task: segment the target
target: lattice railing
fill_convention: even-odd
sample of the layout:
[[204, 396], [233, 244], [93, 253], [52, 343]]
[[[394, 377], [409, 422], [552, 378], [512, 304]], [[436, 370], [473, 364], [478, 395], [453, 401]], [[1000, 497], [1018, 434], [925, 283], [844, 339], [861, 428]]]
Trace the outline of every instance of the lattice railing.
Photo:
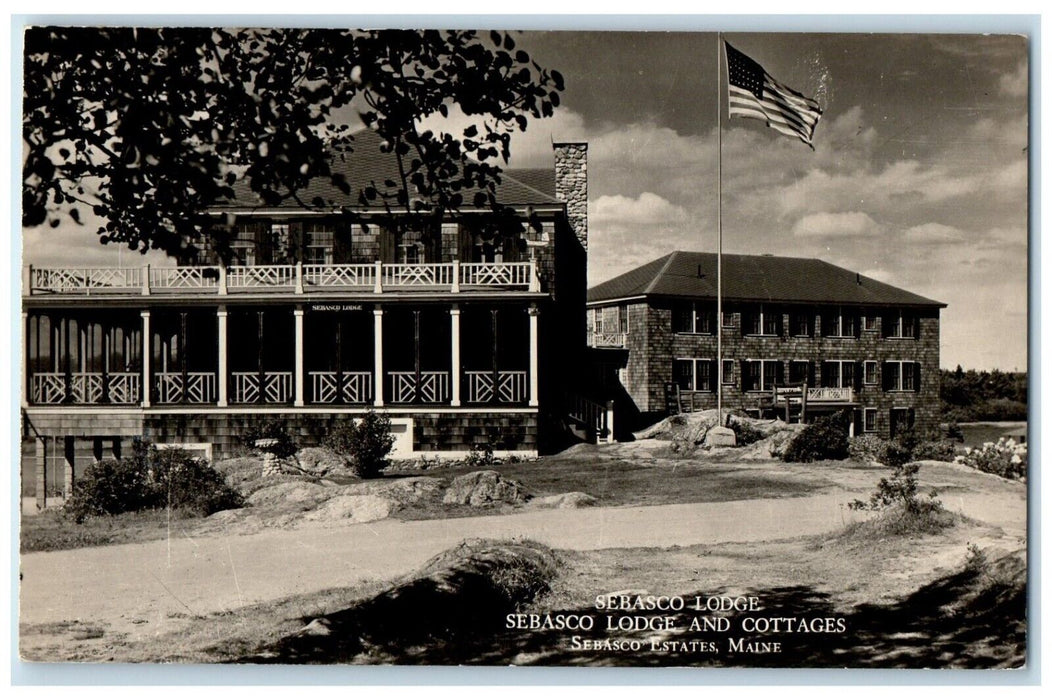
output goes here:
[[495, 401], [501, 403], [521, 403], [527, 400], [527, 371], [507, 371], [501, 370], [497, 374], [495, 383], [493, 371], [464, 371], [466, 394], [465, 400], [469, 403], [487, 403]]
[[483, 286], [514, 287], [528, 288], [531, 281], [531, 263], [526, 262], [522, 263], [461, 263], [460, 268], [461, 285], [469, 286]]
[[429, 264], [383, 264], [382, 269], [382, 283], [384, 287], [452, 286], [453, 280], [453, 264], [431, 263]]
[[140, 390], [141, 380], [141, 374], [132, 372], [109, 373], [107, 384], [109, 402], [116, 404], [135, 404], [141, 400]]
[[184, 266], [185, 267], [155, 268], [150, 268], [150, 285], [152, 290], [210, 289], [218, 287], [220, 274], [218, 267], [206, 267]]
[[211, 403], [216, 400], [216, 374], [212, 372], [187, 372], [184, 384], [183, 372], [157, 372], [154, 376], [154, 382], [156, 390], [156, 399], [158, 403], [189, 403], [198, 404]]
[[337, 403], [362, 404], [371, 402], [373, 397], [373, 376], [371, 372], [343, 372], [342, 377], [342, 397], [338, 387], [340, 376], [336, 371], [308, 372], [311, 382], [311, 402], [329, 404]]
[[296, 280], [296, 265], [259, 265], [257, 266], [233, 266], [228, 269], [227, 280], [227, 286], [231, 288], [255, 288], [294, 287]]
[[141, 291], [143, 268], [39, 268], [33, 267], [31, 271], [29, 283], [31, 293], [39, 292], [91, 294], [93, 290], [109, 292]]
[[305, 286], [314, 287], [374, 287], [376, 280], [376, 266], [372, 264], [342, 264], [328, 265], [303, 265], [303, 278]]
[[807, 389], [807, 401], [852, 402], [853, 390], [849, 387], [838, 388], [836, 387], [813, 387]]
[[292, 372], [264, 372], [261, 378], [260, 372], [233, 372], [232, 402], [237, 403], [288, 403], [292, 398], [293, 376]]
[[627, 334], [621, 333], [612, 333], [598, 332], [591, 335], [591, 347], [613, 347], [620, 348], [626, 345]]
[[415, 371], [393, 372], [388, 373], [391, 388], [390, 399], [392, 403], [427, 403], [432, 404], [445, 403], [450, 400], [450, 373], [443, 371], [426, 371], [420, 373], [419, 384]]
[[66, 373], [42, 373], [38, 372], [31, 375], [31, 402], [37, 404], [59, 404], [64, 402], [66, 398]]

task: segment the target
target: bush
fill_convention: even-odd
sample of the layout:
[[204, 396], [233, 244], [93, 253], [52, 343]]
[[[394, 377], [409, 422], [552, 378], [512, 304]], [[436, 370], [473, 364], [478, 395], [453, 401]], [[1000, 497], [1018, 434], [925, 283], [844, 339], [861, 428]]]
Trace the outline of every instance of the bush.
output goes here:
[[1018, 443], [1013, 439], [1001, 437], [997, 442], [985, 442], [981, 448], [965, 448], [965, 454], [956, 457], [956, 461], [984, 472], [995, 474], [1010, 479], [1020, 479], [1026, 477], [1028, 461], [1028, 452], [1026, 443]]
[[732, 419], [729, 414], [727, 424], [734, 432], [736, 437], [736, 445], [740, 447], [755, 443], [764, 437], [763, 433], [745, 421], [738, 419]]
[[901, 508], [907, 515], [922, 516], [939, 512], [944, 509], [937, 497], [937, 493], [934, 489], [925, 497], [918, 496], [917, 474], [920, 468], [915, 463], [895, 467], [891, 477], [881, 479], [878, 483], [877, 490], [871, 495], [868, 503], [856, 499], [848, 507], [854, 510], [866, 510], [881, 511], [891, 508]]
[[887, 441], [874, 434], [864, 434], [864, 435], [852, 437], [849, 441], [849, 456], [853, 459], [864, 463], [877, 462], [884, 463], [885, 450], [887, 449]]
[[826, 459], [843, 460], [849, 455], [848, 423], [849, 419], [845, 411], [828, 416], [823, 416], [807, 427], [791, 440], [784, 452], [782, 459], [787, 462], [811, 462]]
[[957, 446], [952, 442], [948, 440], [935, 440], [923, 442], [913, 449], [912, 460], [934, 460], [948, 462], [955, 462]]
[[199, 515], [207, 515], [220, 510], [241, 507], [244, 501], [239, 493], [227, 485], [223, 477], [206, 462], [178, 449], [158, 450], [144, 442], [136, 442], [129, 457], [119, 460], [103, 460], [88, 467], [63, 508], [78, 523], [90, 516], [111, 515], [126, 512], [168, 507], [187, 510]]
[[275, 440], [274, 444], [268, 447], [264, 451], [271, 453], [281, 459], [285, 459], [295, 455], [298, 450], [298, 446], [289, 434], [284, 423], [280, 421], [272, 420], [261, 425], [255, 426], [246, 431], [242, 437], [242, 442], [251, 449], [256, 449], [256, 442], [263, 439]]
[[354, 473], [361, 478], [374, 478], [380, 476], [390, 463], [387, 457], [394, 443], [391, 433], [391, 423], [388, 417], [369, 410], [361, 419], [355, 422], [337, 424], [326, 438], [325, 443], [331, 450], [349, 460]]

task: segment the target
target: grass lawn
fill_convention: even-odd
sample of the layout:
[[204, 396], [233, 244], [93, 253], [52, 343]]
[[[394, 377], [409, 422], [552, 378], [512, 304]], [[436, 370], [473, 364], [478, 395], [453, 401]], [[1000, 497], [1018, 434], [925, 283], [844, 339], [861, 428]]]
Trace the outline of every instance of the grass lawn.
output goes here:
[[108, 516], [90, 517], [78, 525], [60, 509], [50, 509], [40, 513], [22, 517], [20, 529], [21, 552], [49, 551], [149, 541], [166, 537], [171, 527], [171, 533], [184, 533], [200, 520], [198, 516], [181, 511], [173, 511], [170, 518], [165, 510], [152, 510]]
[[985, 442], [995, 442], [1009, 431], [1021, 428], [1026, 428], [1027, 424], [1025, 421], [1009, 421], [1005, 422], [985, 422], [959, 423], [964, 439], [962, 445], [972, 447], [979, 447]]

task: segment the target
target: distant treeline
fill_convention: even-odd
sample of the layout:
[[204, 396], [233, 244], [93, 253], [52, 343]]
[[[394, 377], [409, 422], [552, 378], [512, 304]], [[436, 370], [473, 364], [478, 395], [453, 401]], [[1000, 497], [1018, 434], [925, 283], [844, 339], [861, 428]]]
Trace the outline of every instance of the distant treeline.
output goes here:
[[1027, 372], [1005, 372], [998, 370], [987, 371], [963, 370], [959, 364], [955, 370], [941, 370], [941, 400], [944, 420], [962, 422], [975, 421], [1027, 420]]

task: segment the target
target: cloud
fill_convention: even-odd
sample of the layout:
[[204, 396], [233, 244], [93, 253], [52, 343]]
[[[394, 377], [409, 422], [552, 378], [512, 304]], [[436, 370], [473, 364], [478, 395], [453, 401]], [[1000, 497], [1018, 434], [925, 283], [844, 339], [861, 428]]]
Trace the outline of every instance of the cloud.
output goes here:
[[827, 237], [846, 238], [864, 236], [873, 236], [881, 233], [881, 226], [864, 212], [853, 211], [836, 213], [824, 212], [806, 215], [795, 224], [792, 231], [793, 235], [799, 237]]
[[1025, 61], [1018, 64], [1015, 70], [1001, 76], [999, 80], [999, 88], [1004, 95], [1011, 97], [1026, 97], [1028, 93], [1029, 84], [1028, 65]]
[[962, 241], [965, 237], [962, 231], [954, 227], [935, 222], [931, 222], [907, 228], [903, 233], [904, 238], [908, 241], [916, 243], [954, 243]]
[[621, 195], [601, 196], [593, 202], [589, 216], [591, 225], [608, 230], [658, 226], [663, 227], [688, 221], [687, 211], [681, 206], [672, 204], [668, 200], [650, 192], [644, 192], [636, 198], [626, 197]]

